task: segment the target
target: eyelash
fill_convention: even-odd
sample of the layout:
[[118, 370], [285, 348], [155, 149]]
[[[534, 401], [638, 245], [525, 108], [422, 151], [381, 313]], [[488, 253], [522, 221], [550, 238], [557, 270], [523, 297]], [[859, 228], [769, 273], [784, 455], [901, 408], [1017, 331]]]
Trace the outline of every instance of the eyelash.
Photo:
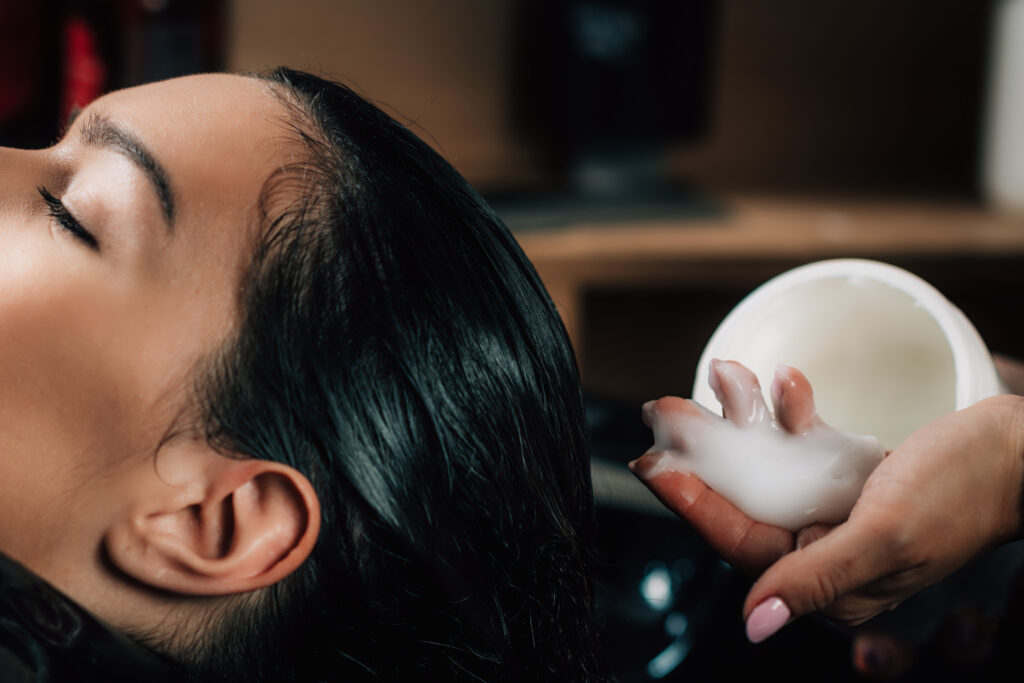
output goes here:
[[78, 221], [67, 209], [61, 200], [53, 195], [45, 187], [38, 187], [38, 191], [46, 204], [49, 214], [62, 228], [91, 249], [98, 251], [100, 246], [94, 235], [84, 228]]

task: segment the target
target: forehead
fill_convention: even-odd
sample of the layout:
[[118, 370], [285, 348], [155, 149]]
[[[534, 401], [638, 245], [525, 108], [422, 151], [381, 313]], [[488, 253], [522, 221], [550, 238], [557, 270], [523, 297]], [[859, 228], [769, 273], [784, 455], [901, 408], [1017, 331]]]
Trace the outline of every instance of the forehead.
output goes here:
[[207, 224], [221, 214], [230, 214], [233, 221], [238, 220], [238, 211], [253, 211], [264, 183], [276, 168], [289, 163], [299, 150], [285, 123], [289, 114], [268, 83], [256, 78], [224, 74], [206, 74], [179, 78], [120, 91], [107, 95], [95, 104], [96, 109], [135, 133], [167, 170], [183, 223], [198, 220]]
[[244, 139], [227, 138], [221, 141], [217, 136], [234, 131], [241, 132], [245, 138], [256, 129], [277, 124], [284, 112], [279, 99], [273, 95], [267, 82], [257, 78], [227, 74], [202, 74], [182, 77], [121, 90], [106, 95], [97, 102], [102, 109], [112, 114], [123, 113], [141, 127], [156, 125], [160, 130], [150, 131], [160, 139], [179, 142], [194, 136], [209, 142], [215, 139], [235, 147], [237, 152], [245, 149]]
[[111, 93], [89, 107], [135, 135], [165, 170], [176, 207], [172, 239], [158, 251], [153, 252], [133, 285], [133, 300], [149, 317], [148, 358], [162, 358], [161, 363], [149, 362], [135, 372], [141, 386], [158, 388], [178, 386], [165, 378], [180, 376], [173, 371], [179, 359], [197, 359], [221, 342], [238, 319], [238, 294], [262, 226], [258, 202], [268, 177], [299, 155], [302, 148], [287, 124], [290, 111], [261, 79], [230, 75], [202, 75], [181, 78]]

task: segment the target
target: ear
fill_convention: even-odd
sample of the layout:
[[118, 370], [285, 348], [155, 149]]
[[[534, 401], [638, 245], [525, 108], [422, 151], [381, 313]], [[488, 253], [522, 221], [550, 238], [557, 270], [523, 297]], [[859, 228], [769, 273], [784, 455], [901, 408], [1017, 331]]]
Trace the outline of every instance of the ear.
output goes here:
[[214, 596], [250, 591], [277, 583], [301, 565], [312, 551], [319, 531], [321, 507], [309, 479], [290, 466], [276, 462], [252, 459], [236, 459], [220, 455], [202, 440], [185, 440], [162, 448], [151, 476], [134, 490], [132, 504], [111, 522], [104, 540], [106, 554], [118, 569], [143, 584], [180, 594]]

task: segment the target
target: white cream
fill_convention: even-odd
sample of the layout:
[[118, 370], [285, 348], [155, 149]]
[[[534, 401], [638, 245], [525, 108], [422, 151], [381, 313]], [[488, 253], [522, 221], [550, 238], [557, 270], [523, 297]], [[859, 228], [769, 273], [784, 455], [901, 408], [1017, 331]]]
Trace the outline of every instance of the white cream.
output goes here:
[[816, 522], [839, 523], [848, 516], [867, 478], [885, 454], [877, 438], [841, 432], [816, 419], [810, 428], [798, 434], [785, 432], [767, 409], [755, 378], [737, 377], [733, 370], [723, 364], [720, 372], [733, 374], [729, 381], [745, 382], [745, 396], [731, 401], [731, 420], [719, 417], [702, 406], [700, 411], [648, 415], [648, 421], [654, 433], [655, 445], [648, 451], [660, 459], [642, 475], [648, 479], [668, 470], [691, 472], [755, 520], [795, 531]]

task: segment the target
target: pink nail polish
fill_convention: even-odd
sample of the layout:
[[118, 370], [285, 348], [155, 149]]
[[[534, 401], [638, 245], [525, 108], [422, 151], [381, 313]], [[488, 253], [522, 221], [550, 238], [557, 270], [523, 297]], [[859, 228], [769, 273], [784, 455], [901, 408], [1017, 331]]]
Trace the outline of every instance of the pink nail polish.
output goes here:
[[788, 622], [791, 614], [790, 610], [783, 600], [777, 597], [767, 599], [758, 605], [751, 613], [746, 622], [746, 631], [748, 639], [753, 643], [762, 642], [774, 634]]

